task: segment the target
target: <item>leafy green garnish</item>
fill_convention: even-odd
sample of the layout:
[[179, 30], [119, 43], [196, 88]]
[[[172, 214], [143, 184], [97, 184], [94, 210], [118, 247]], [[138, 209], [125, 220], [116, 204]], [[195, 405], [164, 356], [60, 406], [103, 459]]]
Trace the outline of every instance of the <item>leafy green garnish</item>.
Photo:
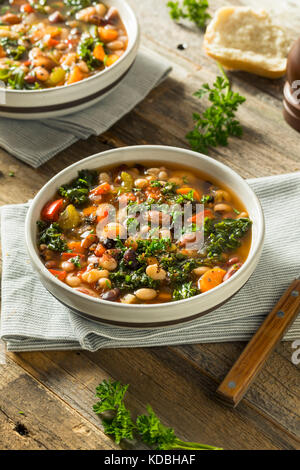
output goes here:
[[93, 56], [93, 51], [97, 44], [102, 44], [101, 42], [93, 37], [87, 37], [79, 43], [78, 48], [78, 53], [81, 59], [85, 61], [91, 71], [92, 70], [101, 66], [101, 62]]
[[116, 443], [119, 444], [122, 439], [133, 439], [133, 432], [135, 428], [135, 423], [132, 421], [130, 412], [126, 407], [124, 403], [124, 396], [129, 385], [122, 386], [119, 382], [112, 382], [104, 380], [96, 389], [96, 396], [101, 400], [93, 406], [94, 413], [101, 414], [108, 411], [114, 412], [114, 416], [110, 419], [102, 417], [104, 428], [104, 432], [109, 435], [112, 435]]
[[195, 23], [201, 29], [205, 28], [207, 20], [212, 17], [207, 13], [207, 9], [209, 5], [207, 0], [183, 0], [182, 4], [178, 1], [170, 1], [166, 4], [169, 8], [171, 10], [169, 11], [171, 18], [177, 21], [181, 19], [187, 19]]
[[204, 229], [206, 240], [207, 254], [208, 258], [214, 258], [219, 259], [223, 252], [224, 253], [229, 252], [235, 249], [241, 245], [241, 240], [250, 229], [252, 223], [249, 218], [231, 219], [225, 219], [221, 221], [218, 221], [206, 218], [204, 222]]
[[76, 268], [81, 268], [81, 259], [79, 255], [78, 255], [75, 257], [70, 259], [69, 261], [74, 264], [74, 266], [78, 267]]
[[159, 285], [159, 282], [154, 280], [147, 275], [144, 271], [143, 266], [137, 270], [133, 272], [125, 269], [121, 269], [115, 272], [111, 272], [109, 275], [109, 279], [112, 281], [113, 287], [117, 287], [121, 290], [133, 290], [144, 287], [148, 288], [157, 289]]
[[[100, 399], [93, 407], [94, 412], [101, 415], [104, 427], [104, 432], [114, 438], [115, 442], [119, 444], [122, 439], [126, 439], [133, 440], [136, 434], [146, 444], [159, 450], [185, 449], [188, 450], [222, 450], [214, 447], [191, 442], [185, 442], [176, 437], [174, 430], [163, 425], [153, 410], [149, 405], [147, 407], [148, 415], [139, 415], [135, 422], [132, 420], [130, 410], [127, 409], [124, 401], [125, 395], [129, 385], [123, 385], [119, 382], [112, 382], [104, 380], [96, 389], [96, 397]], [[112, 413], [112, 417], [108, 418], [105, 414], [108, 412]]]
[[199, 152], [207, 153], [209, 146], [215, 147], [219, 145], [225, 146], [228, 145], [228, 140], [229, 136], [241, 137], [243, 130], [240, 124], [234, 117], [239, 105], [245, 102], [246, 98], [231, 90], [230, 82], [222, 67], [219, 66], [223, 76], [217, 76], [212, 88], [206, 83], [193, 95], [201, 98], [208, 93], [208, 98], [212, 105], [206, 109], [202, 115], [198, 113], [193, 113], [193, 118], [195, 122], [194, 129], [185, 136], [189, 142], [192, 149]]
[[6, 56], [15, 60], [19, 60], [22, 56], [24, 53], [26, 49], [24, 46], [18, 44], [18, 40], [13, 39], [6, 37], [2, 37], [0, 41], [0, 45], [4, 48], [6, 55]]
[[73, 14], [82, 9], [88, 7], [93, 4], [93, 0], [64, 0], [64, 3], [66, 6], [71, 8], [70, 13]]
[[171, 243], [170, 239], [166, 238], [154, 238], [152, 239], [147, 240], [139, 239], [137, 241], [138, 245], [137, 252], [143, 254], [147, 259], [147, 257], [155, 255], [157, 253], [161, 253], [166, 252], [169, 247], [170, 249]]
[[88, 200], [88, 197], [91, 186], [96, 183], [97, 179], [97, 172], [88, 170], [81, 170], [78, 174], [78, 178], [75, 179], [69, 184], [64, 185], [59, 188], [59, 193], [64, 197], [68, 199], [76, 206], [82, 205], [84, 203]]
[[48, 249], [59, 252], [64, 252], [69, 251], [68, 248], [67, 243], [62, 237], [62, 233], [60, 228], [57, 223], [53, 223], [48, 227], [43, 221], [38, 221], [37, 225], [39, 229], [39, 244], [46, 244]]
[[192, 280], [179, 286], [173, 291], [173, 299], [176, 300], [180, 300], [189, 298], [194, 296], [198, 294], [199, 292], [197, 288], [193, 286]]

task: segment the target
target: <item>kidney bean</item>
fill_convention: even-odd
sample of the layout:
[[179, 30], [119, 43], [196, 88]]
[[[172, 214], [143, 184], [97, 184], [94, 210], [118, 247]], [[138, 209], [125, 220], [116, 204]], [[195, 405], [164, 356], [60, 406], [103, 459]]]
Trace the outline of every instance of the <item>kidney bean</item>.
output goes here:
[[49, 22], [52, 23], [59, 23], [64, 21], [64, 18], [60, 11], [54, 11], [48, 18]]
[[112, 301], [117, 300], [120, 295], [120, 290], [119, 288], [115, 288], [106, 292], [102, 295], [102, 299], [105, 300]]
[[130, 249], [126, 250], [123, 257], [125, 262], [131, 270], [132, 269], [136, 269], [138, 266], [138, 262], [137, 260], [135, 251], [133, 249]]
[[227, 265], [231, 266], [232, 265], [238, 263], [239, 263], [239, 258], [237, 257], [232, 257], [234, 258], [230, 258], [227, 262]]
[[45, 267], [48, 269], [52, 269], [57, 267], [57, 262], [53, 260], [49, 260], [51, 261], [47, 261], [45, 264]]
[[223, 282], [227, 280], [235, 274], [242, 265], [242, 263], [237, 263], [233, 265], [232, 265], [230, 269], [227, 272], [223, 278]]

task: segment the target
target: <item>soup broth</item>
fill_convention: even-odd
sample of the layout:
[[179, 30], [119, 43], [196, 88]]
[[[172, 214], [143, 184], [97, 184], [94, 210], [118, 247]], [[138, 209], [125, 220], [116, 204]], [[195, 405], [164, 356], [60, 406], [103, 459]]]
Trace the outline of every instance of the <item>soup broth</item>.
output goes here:
[[82, 293], [105, 300], [120, 302], [127, 304], [150, 303], [162, 303], [185, 299], [204, 293], [220, 285], [236, 274], [247, 258], [251, 243], [251, 223], [246, 209], [238, 198], [230, 189], [195, 170], [156, 162], [152, 165], [131, 164], [94, 171], [82, 170], [76, 179], [63, 185], [42, 210], [38, 233], [38, 243], [40, 255], [47, 269], [60, 280]]
[[116, 8], [88, 0], [5, 0], [0, 7], [0, 79], [9, 89], [27, 89], [34, 90], [72, 84], [94, 75], [115, 63], [123, 54], [127, 47], [128, 39], [126, 30]]

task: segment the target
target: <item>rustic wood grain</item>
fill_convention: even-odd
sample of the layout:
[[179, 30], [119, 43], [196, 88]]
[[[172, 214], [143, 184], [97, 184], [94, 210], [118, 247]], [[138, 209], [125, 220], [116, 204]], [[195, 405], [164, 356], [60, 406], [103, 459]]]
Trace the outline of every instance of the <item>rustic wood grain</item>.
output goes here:
[[[143, 411], [146, 403], [151, 403], [166, 425], [174, 426], [181, 437], [217, 445], [229, 449], [300, 449], [300, 389], [299, 368], [291, 363], [292, 349], [290, 343], [282, 343], [276, 349], [237, 409], [232, 411], [216, 400], [215, 390], [245, 346], [243, 343], [220, 343], [144, 349], [103, 350], [96, 353], [78, 352], [48, 352], [8, 354], [6, 366], [0, 365], [0, 449], [108, 449], [117, 447], [102, 433], [100, 421], [92, 412], [95, 386], [105, 378], [110, 377], [131, 384], [127, 401], [135, 414]], [[94, 153], [115, 147], [140, 144], [163, 144], [189, 148], [185, 136], [192, 125], [192, 112], [204, 109], [205, 104], [191, 96], [205, 81], [212, 83], [218, 71], [215, 63], [202, 53], [203, 34], [188, 22], [178, 26], [169, 17], [162, 0], [128, 0], [137, 12], [142, 28], [142, 45], [160, 53], [161, 59], [171, 61], [173, 68], [170, 77], [161, 85], [151, 92], [147, 98], [103, 135], [78, 142], [36, 170], [31, 168], [0, 149], [0, 205], [23, 202], [33, 197], [46, 181], [66, 166]], [[284, 122], [282, 115], [282, 89], [284, 80], [269, 80], [241, 72], [231, 72], [230, 76], [234, 89], [246, 96], [247, 100], [237, 114], [244, 127], [243, 139], [231, 139], [228, 147], [209, 150], [211, 156], [229, 165], [244, 177], [254, 177], [300, 170], [299, 135]], [[272, 11], [279, 24], [288, 28], [291, 39], [299, 35], [300, 11], [297, 1], [277, 2], [270, 0], [235, 0], [235, 4], [263, 7]], [[211, 0], [211, 11], [230, 2]], [[22, 437], [15, 429], [20, 422], [29, 432]], [[176, 48], [179, 43], [186, 43], [188, 48], [181, 52]], [[15, 173], [14, 177], [7, 176], [11, 170]]]

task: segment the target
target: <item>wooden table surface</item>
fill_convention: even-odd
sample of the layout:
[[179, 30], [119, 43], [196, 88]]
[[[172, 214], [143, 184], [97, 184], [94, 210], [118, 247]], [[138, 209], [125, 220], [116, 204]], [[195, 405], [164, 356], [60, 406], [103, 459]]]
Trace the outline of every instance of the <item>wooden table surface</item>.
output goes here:
[[[92, 407], [96, 385], [107, 377], [131, 384], [128, 399], [130, 407], [136, 412], [142, 412], [146, 403], [150, 403], [165, 423], [173, 427], [182, 438], [216, 445], [228, 449], [300, 449], [300, 429], [299, 368], [290, 361], [293, 351], [290, 342], [280, 344], [237, 409], [232, 410], [217, 402], [214, 391], [244, 347], [244, 343], [234, 343], [200, 344], [172, 347], [103, 350], [95, 353], [83, 352], [43, 352], [7, 354], [7, 365], [0, 365], [0, 449], [114, 449], [118, 448], [102, 431], [98, 417], [93, 414]], [[201, 109], [199, 101], [191, 96], [205, 81], [213, 82], [217, 72], [216, 64], [204, 56], [202, 49], [203, 34], [191, 25], [178, 26], [169, 17], [163, 0], [128, 0], [137, 12], [141, 24], [143, 45], [158, 52], [162, 61], [166, 58], [173, 64], [173, 70], [169, 78], [152, 92], [145, 100], [104, 135], [79, 142], [35, 170], [0, 149], [0, 168], [3, 173], [0, 186], [0, 204], [20, 203], [32, 198], [47, 180], [67, 166], [91, 154], [119, 146], [142, 144], [163, 144], [187, 148], [185, 135], [192, 125], [192, 112]], [[244, 128], [244, 138], [231, 140], [228, 147], [209, 151], [211, 156], [229, 165], [244, 177], [256, 177], [300, 170], [300, 135], [286, 125], [282, 117], [282, 80], [273, 81], [240, 72], [231, 74], [234, 88], [247, 97], [238, 114]], [[296, 38], [300, 23], [300, 10], [296, 0], [287, 2], [264, 0], [238, 1], [234, 4], [246, 4], [270, 9], [282, 25], [289, 27], [291, 37]], [[228, 2], [211, 0], [212, 11]], [[19, 423], [25, 426], [29, 434], [21, 436]], [[178, 43], [186, 43], [188, 47], [183, 52], [177, 49]], [[15, 172], [15, 177], [8, 177], [10, 171]]]

